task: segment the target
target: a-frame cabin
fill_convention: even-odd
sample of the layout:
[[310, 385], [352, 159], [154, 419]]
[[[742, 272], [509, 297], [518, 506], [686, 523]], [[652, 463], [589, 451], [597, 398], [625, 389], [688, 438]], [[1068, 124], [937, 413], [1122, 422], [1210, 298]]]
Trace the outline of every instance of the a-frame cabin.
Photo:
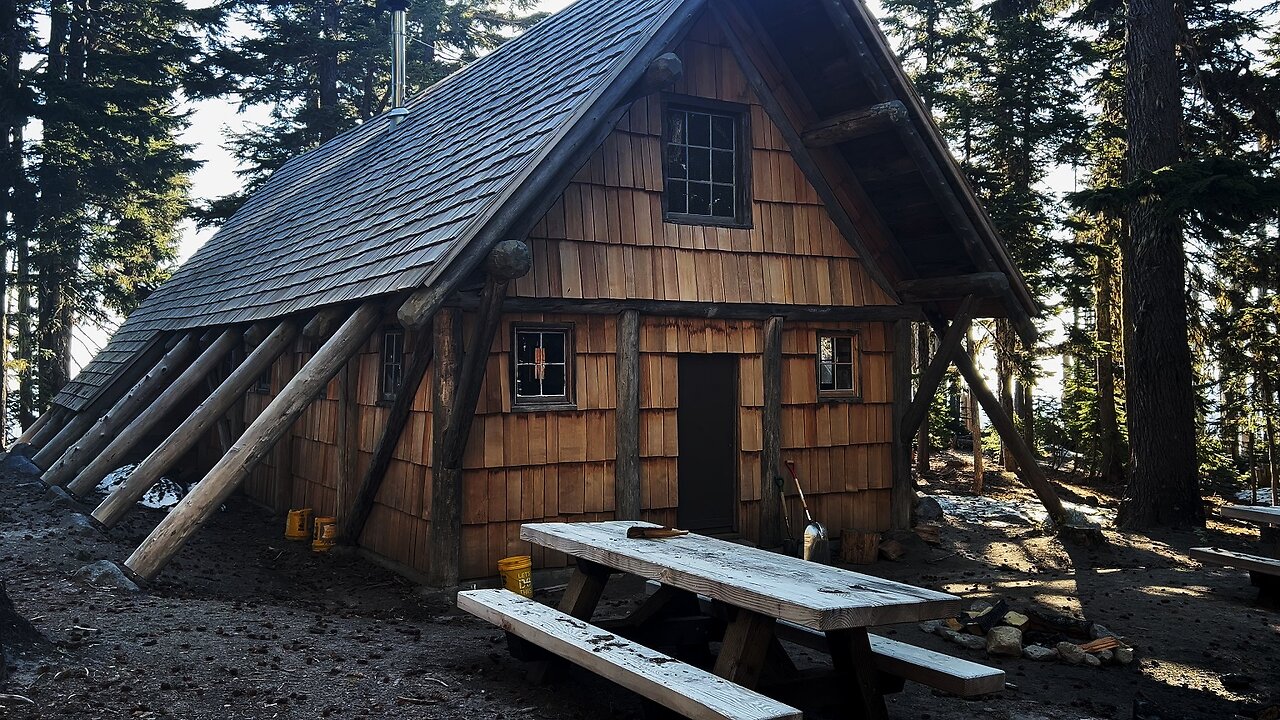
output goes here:
[[[290, 162], [135, 313], [27, 436], [46, 480], [83, 496], [110, 470], [130, 460], [142, 464], [93, 514], [112, 527], [162, 472], [203, 479], [124, 564], [142, 578], [151, 578], [236, 488], [278, 511], [305, 506], [337, 518], [348, 539], [388, 562], [442, 584], [493, 574], [497, 559], [530, 551], [517, 537], [522, 521], [639, 518], [777, 547], [784, 532], [782, 502], [794, 524], [800, 516], [784, 463], [793, 461], [815, 516], [835, 531], [904, 529], [914, 500], [908, 457], [924, 399], [912, 405], [911, 323], [930, 322], [944, 337], [942, 358], [919, 381], [930, 395], [971, 317], [1007, 317], [1024, 330], [1036, 305], [860, 0], [582, 0], [417, 97], [398, 117], [379, 117]], [[533, 549], [539, 566], [565, 562]]]

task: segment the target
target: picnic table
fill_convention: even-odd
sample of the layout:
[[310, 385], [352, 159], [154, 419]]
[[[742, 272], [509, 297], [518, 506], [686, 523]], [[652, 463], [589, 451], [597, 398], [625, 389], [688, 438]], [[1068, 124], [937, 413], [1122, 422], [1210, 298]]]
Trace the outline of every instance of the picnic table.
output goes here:
[[[773, 695], [775, 669], [795, 680], [800, 677], [778, 638], [779, 628], [825, 637], [835, 676], [821, 679], [824, 689], [844, 693], [842, 704], [853, 718], [885, 718], [884, 691], [898, 689], [883, 685], [885, 665], [918, 666], [976, 682], [987, 692], [1003, 687], [1003, 672], [868, 634], [869, 627], [955, 616], [961, 609], [960, 597], [695, 534], [659, 539], [627, 538], [627, 529], [646, 524], [633, 521], [602, 522], [525, 524], [520, 538], [573, 557], [577, 563], [559, 606], [559, 612], [584, 623], [591, 622], [609, 576], [616, 571], [656, 582], [660, 588], [619, 626], [638, 630], [677, 618], [690, 621], [690, 609], [709, 603], [723, 630], [713, 636], [722, 643], [710, 671], [716, 678], [753, 692], [758, 689]], [[481, 599], [471, 593], [459, 593], [459, 606], [497, 622], [502, 613], [477, 607]], [[701, 636], [687, 621], [680, 630], [696, 645]], [[712, 715], [707, 717], [745, 717], [746, 715]]]
[[[1259, 589], [1258, 601], [1263, 604], [1280, 606], [1280, 558], [1246, 553], [1215, 547], [1198, 547], [1189, 549], [1189, 556], [1199, 561], [1248, 571], [1252, 585]], [[1280, 525], [1280, 506], [1224, 505], [1216, 513], [1221, 517], [1260, 524], [1264, 527], [1261, 537], [1263, 544], [1272, 543], [1271, 551], [1280, 555], [1280, 536], [1274, 528]]]

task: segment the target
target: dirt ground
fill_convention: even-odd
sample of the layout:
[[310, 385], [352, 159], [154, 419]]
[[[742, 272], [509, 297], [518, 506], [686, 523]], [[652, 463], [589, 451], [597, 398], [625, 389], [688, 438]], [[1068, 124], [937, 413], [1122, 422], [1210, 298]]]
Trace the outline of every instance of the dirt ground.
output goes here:
[[[54, 644], [17, 657], [7, 686], [0, 689], [0, 718], [281, 718], [356, 717], [525, 719], [639, 718], [642, 709], [634, 696], [578, 671], [560, 685], [536, 687], [526, 682], [521, 664], [508, 656], [501, 632], [454, 609], [446, 595], [433, 594], [352, 554], [313, 555], [304, 544], [283, 541], [281, 521], [243, 500], [230, 502], [143, 594], [93, 589], [68, 579], [75, 570], [97, 559], [123, 560], [160, 518], [160, 512], [140, 508], [108, 538], [73, 523], [67, 506], [42, 499], [43, 487], [28, 477], [0, 475], [0, 579], [22, 613]], [[1200, 566], [1186, 557], [1186, 548], [1206, 543], [1247, 550], [1257, 542], [1256, 530], [1214, 522], [1203, 532], [1169, 533], [1150, 538], [1107, 530], [1108, 545], [1095, 549], [1067, 547], [1038, 528], [1014, 524], [967, 523], [947, 515], [938, 547], [916, 547], [902, 562], [881, 562], [857, 570], [978, 599], [1006, 599], [1014, 609], [1040, 608], [1074, 613], [1102, 623], [1136, 647], [1139, 660], [1130, 666], [1089, 667], [984, 657], [908, 625], [881, 630], [895, 638], [1004, 668], [1010, 687], [1000, 695], [964, 701], [912, 684], [888, 700], [891, 718], [1031, 720], [1134, 717], [1135, 698], [1145, 703], [1137, 718], [1270, 718], [1268, 707], [1280, 703], [1280, 612], [1258, 608], [1244, 572]], [[959, 459], [943, 455], [922, 487], [927, 491], [959, 493], [967, 482]], [[1066, 483], [1063, 498], [1106, 507], [1115, 503], [1107, 490]], [[1031, 496], [1008, 478], [988, 474], [987, 493], [993, 497], [1025, 500]], [[620, 613], [640, 589], [635, 583], [614, 588], [606, 605]], [[1244, 676], [1237, 690], [1224, 688], [1223, 677]]]

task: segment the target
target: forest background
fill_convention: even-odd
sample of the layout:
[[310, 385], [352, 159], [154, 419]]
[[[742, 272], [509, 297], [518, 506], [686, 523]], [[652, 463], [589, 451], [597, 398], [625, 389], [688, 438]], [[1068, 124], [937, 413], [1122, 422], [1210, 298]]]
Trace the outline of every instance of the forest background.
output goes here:
[[[1277, 480], [1277, 391], [1280, 387], [1280, 180], [1276, 173], [1280, 144], [1280, 3], [1259, 0], [882, 0], [874, 8], [925, 101], [1045, 309], [1035, 345], [1020, 344], [1008, 323], [993, 321], [971, 333], [969, 351], [988, 359], [999, 400], [1040, 450], [1103, 482], [1130, 484], [1129, 496], [1159, 494], [1144, 514], [1121, 513], [1130, 525], [1196, 523], [1203, 514], [1198, 499], [1207, 487], [1269, 486]], [[0, 0], [0, 293], [1, 427], [11, 434], [41, 413], [89, 352], [283, 161], [386, 109], [389, 80], [389, 23], [384, 9], [366, 0]], [[415, 0], [410, 15], [409, 89], [421, 90], [569, 1]], [[928, 450], [978, 437], [988, 461], [1014, 466], [954, 375], [938, 394], [917, 461], [927, 468]], [[917, 354], [927, 359], [931, 341], [922, 329]], [[1142, 82], [1129, 83], [1130, 67], [1141, 68]]]

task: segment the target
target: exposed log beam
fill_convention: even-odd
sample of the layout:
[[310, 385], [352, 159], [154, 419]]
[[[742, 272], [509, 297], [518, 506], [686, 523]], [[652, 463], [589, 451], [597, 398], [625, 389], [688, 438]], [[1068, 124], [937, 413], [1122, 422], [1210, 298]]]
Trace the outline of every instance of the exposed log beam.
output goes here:
[[1006, 294], [1010, 287], [1007, 276], [998, 272], [989, 272], [911, 280], [899, 283], [898, 288], [903, 298], [913, 302], [927, 302], [942, 299], [962, 298], [966, 296], [981, 298], [999, 297]]
[[199, 388], [210, 373], [215, 371], [226, 355], [240, 343], [242, 334], [238, 329], [227, 329], [161, 393], [159, 397], [147, 407], [124, 429], [115, 434], [104, 449], [86, 462], [66, 488], [72, 494], [83, 497], [96, 488], [101, 479], [122, 464], [127, 454], [175, 407]]
[[126, 568], [144, 580], [152, 579], [241, 483], [290, 428], [293, 423], [381, 324], [381, 307], [378, 301], [366, 301], [338, 329], [287, 384], [210, 471], [169, 513], [126, 561]]
[[110, 494], [93, 512], [92, 518], [107, 528], [113, 527], [159, 479], [168, 470], [235, 406], [263, 372], [271, 368], [277, 358], [291, 348], [299, 333], [297, 321], [286, 319], [242, 362], [211, 393], [173, 432], [134, 469], [127, 479]]
[[840, 0], [822, 0], [820, 1], [856, 59], [851, 65], [856, 68], [878, 101], [885, 102], [895, 99], [895, 92], [879, 65], [878, 56], [868, 47], [848, 10]]
[[[1062, 528], [1069, 524], [1069, 517], [1056, 492], [1039, 464], [1040, 460], [1026, 442], [1012, 420], [986, 385], [972, 358], [966, 353], [957, 353], [953, 360], [986, 414], [1002, 439], [1014, 454], [1019, 466], [1019, 475], [1032, 490], [1045, 508], [1055, 526]], [[935, 318], [932, 322], [935, 332], [941, 335], [951, 333], [945, 321]]]
[[669, 52], [659, 56], [650, 62], [643, 75], [639, 80], [615, 107], [624, 107], [643, 97], [672, 88], [682, 78], [684, 69], [682, 60], [674, 53]]
[[908, 121], [906, 107], [900, 101], [892, 100], [822, 120], [807, 129], [802, 136], [803, 141], [808, 147], [815, 148], [826, 147], [892, 129], [899, 124]]
[[[616, 315], [632, 309], [643, 315], [654, 315], [718, 319], [738, 319], [761, 320], [776, 316], [795, 322], [870, 322], [895, 321], [900, 319], [923, 320], [924, 316], [919, 305], [828, 306], [751, 303], [717, 303], [632, 299], [612, 299], [590, 300], [567, 298], [539, 298], [509, 297], [502, 304], [503, 313], [563, 313], [601, 315]], [[476, 295], [468, 295], [452, 300], [448, 303], [471, 311], [479, 307], [479, 301]]]
[[439, 311], [433, 324], [434, 356], [432, 420], [432, 496], [429, 514], [431, 524], [428, 584], [442, 587], [456, 585], [460, 562], [462, 495], [460, 471], [450, 472], [442, 464], [444, 438], [452, 420], [452, 411], [456, 400], [462, 349], [461, 333], [462, 325], [461, 313], [457, 308], [447, 307]]
[[616, 356], [617, 374], [615, 489], [615, 519], [638, 520], [641, 512], [641, 465], [639, 444], [640, 424], [640, 313], [635, 310], [625, 310], [617, 318]]
[[784, 317], [775, 316], [767, 319], [764, 324], [762, 362], [762, 375], [763, 389], [761, 473], [760, 484], [761, 494], [759, 527], [761, 548], [774, 548], [782, 545], [782, 527], [783, 519], [781, 489], [777, 480], [781, 478], [782, 396], [782, 348]]
[[31, 444], [33, 439], [38, 437], [39, 433], [51, 424], [54, 418], [62, 413], [63, 409], [59, 406], [53, 405], [38, 417], [35, 422], [28, 426], [14, 442], [11, 447], [15, 447], [19, 445]]
[[928, 366], [919, 378], [916, 395], [903, 414], [902, 423], [899, 428], [899, 432], [907, 436], [913, 435], [925, 416], [936, 394], [938, 387], [948, 368], [958, 354], [971, 322], [974, 297], [965, 297], [956, 313], [950, 328], [941, 338], [940, 346]]
[[[94, 455], [109, 442], [163, 390], [179, 374], [179, 370], [198, 348], [198, 333], [190, 333], [174, 345], [155, 366], [106, 413], [57, 459], [42, 476], [45, 483], [51, 485], [62, 485], [68, 480], [86, 459]], [[38, 453], [33, 461], [41, 467], [45, 467], [42, 461], [50, 461], [45, 452], [54, 449], [52, 445]]]
[[314, 341], [320, 340], [330, 337], [347, 316], [343, 311], [337, 308], [329, 308], [318, 311], [303, 327], [302, 334], [306, 339]]

